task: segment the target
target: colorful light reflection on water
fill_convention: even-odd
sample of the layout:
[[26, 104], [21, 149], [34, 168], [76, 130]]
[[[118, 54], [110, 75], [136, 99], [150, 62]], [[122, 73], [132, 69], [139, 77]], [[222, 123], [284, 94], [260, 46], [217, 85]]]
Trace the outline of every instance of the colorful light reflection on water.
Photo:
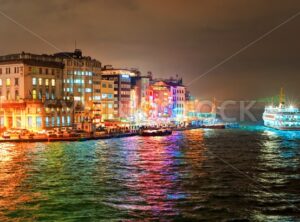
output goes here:
[[[68, 143], [4, 144], [0, 145], [0, 221], [21, 220], [34, 220], [47, 221], [63, 220], [67, 221], [144, 219], [153, 220], [205, 220], [214, 221], [230, 219], [242, 219], [262, 221], [296, 221], [299, 216], [300, 198], [299, 186], [300, 182], [299, 160], [300, 154], [300, 132], [281, 132], [261, 127], [243, 127], [242, 129], [222, 130], [195, 130], [183, 132], [175, 132], [172, 136], [147, 138], [135, 137], [96, 141]], [[219, 158], [232, 165], [224, 164]], [[244, 172], [248, 177], [239, 172]]]

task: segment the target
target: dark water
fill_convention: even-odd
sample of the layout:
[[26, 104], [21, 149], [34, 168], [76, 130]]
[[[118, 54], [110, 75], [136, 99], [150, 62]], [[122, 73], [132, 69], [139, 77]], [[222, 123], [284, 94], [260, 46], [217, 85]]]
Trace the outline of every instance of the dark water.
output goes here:
[[262, 127], [243, 127], [242, 129], [228, 130], [195, 130], [183, 132], [175, 132], [173, 136], [157, 138], [145, 138], [137, 137], [73, 143], [0, 144], [0, 221], [121, 221], [128, 220], [227, 221], [300, 221], [300, 133], [272, 131]]

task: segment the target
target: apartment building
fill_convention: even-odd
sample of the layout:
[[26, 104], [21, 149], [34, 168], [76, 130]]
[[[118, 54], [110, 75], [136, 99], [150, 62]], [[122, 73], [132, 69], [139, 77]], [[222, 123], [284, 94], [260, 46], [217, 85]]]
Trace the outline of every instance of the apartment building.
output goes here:
[[68, 126], [72, 125], [72, 120], [71, 104], [67, 101], [63, 101], [62, 80], [64, 65], [61, 59], [47, 55], [38, 55], [22, 52], [24, 53], [0, 56], [0, 128], [25, 128], [33, 130], [39, 130], [49, 128]]

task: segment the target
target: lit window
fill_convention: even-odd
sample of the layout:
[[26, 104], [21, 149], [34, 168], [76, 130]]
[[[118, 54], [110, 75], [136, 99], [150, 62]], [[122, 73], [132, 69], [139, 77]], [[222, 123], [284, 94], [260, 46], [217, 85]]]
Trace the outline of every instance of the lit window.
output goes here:
[[55, 126], [55, 117], [53, 117], [51, 118], [52, 126]]
[[46, 117], [45, 119], [46, 127], [49, 127], [49, 117]]
[[36, 126], [39, 128], [43, 127], [42, 126], [42, 118], [40, 117], [36, 117]]
[[105, 99], [103, 98], [107, 98], [107, 94], [102, 94], [102, 98]]
[[40, 79], [38, 80], [40, 87], [42, 84], [42, 78], [38, 78]]
[[11, 81], [8, 77], [8, 79], [6, 79], [6, 86], [10, 86], [11, 85]]
[[49, 79], [45, 79], [45, 85], [48, 86], [49, 86]]
[[54, 86], [55, 86], [55, 79], [52, 79], [51, 81], [51, 85]]
[[2, 79], [0, 79], [0, 86], [2, 86]]
[[37, 80], [34, 76], [32, 79], [32, 85], [36, 85], [37, 84]]
[[37, 92], [34, 88], [32, 91], [32, 97], [33, 99], [37, 99]]

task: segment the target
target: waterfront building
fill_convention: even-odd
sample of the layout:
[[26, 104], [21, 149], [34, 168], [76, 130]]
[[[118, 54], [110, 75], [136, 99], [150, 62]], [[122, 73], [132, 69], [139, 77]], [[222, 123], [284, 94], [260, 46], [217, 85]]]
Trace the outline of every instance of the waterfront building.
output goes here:
[[105, 80], [110, 80], [114, 82], [114, 115], [115, 119], [124, 120], [128, 120], [131, 114], [130, 103], [131, 80], [131, 78], [135, 76], [135, 73], [127, 69], [116, 69], [109, 65], [110, 66], [105, 66], [101, 73], [102, 79]]
[[115, 118], [114, 113], [114, 81], [112, 80], [108, 80], [102, 79], [101, 82], [101, 98], [100, 102], [101, 106], [101, 122], [103, 122], [107, 120], [112, 120]]
[[71, 126], [72, 122], [71, 102], [63, 100], [62, 79], [64, 65], [61, 59], [53, 56], [45, 55], [37, 55], [23, 52], [19, 54], [13, 54], [0, 57], [0, 98], [1, 102], [0, 109], [0, 120], [1, 128], [24, 128], [34, 130], [39, 130], [49, 128]]
[[[175, 78], [171, 78], [167, 79], [156, 79], [151, 82], [152, 90], [157, 91], [153, 95], [155, 100], [154, 100], [152, 105], [156, 111], [154, 111], [154, 116], [160, 117], [162, 115], [168, 116], [169, 115], [172, 120], [176, 122], [182, 122], [186, 120], [186, 101], [187, 93], [186, 88], [183, 84], [182, 79]], [[166, 101], [170, 96], [171, 100], [167, 105], [161, 105], [157, 104], [157, 102], [161, 104], [162, 100]], [[154, 97], [159, 96], [156, 98]], [[150, 99], [151, 101], [151, 96]]]
[[170, 90], [170, 87], [163, 81], [159, 81], [155, 82], [151, 82], [153, 83], [149, 86], [148, 93], [148, 98], [150, 106], [149, 115], [152, 119], [157, 119], [162, 118], [167, 119], [171, 117], [172, 115], [172, 98]]
[[168, 83], [169, 87], [170, 85], [170, 89], [172, 100], [172, 116], [174, 120], [179, 121], [184, 121], [186, 112], [186, 87], [179, 83]]
[[94, 117], [90, 115], [93, 114], [93, 108], [95, 108], [101, 99], [100, 80], [101, 82], [101, 62], [88, 56], [83, 56], [81, 50], [75, 48], [75, 52], [62, 52], [54, 54], [55, 57], [62, 59], [64, 64], [63, 77], [63, 85], [64, 99], [74, 102], [74, 119], [73, 121], [76, 125], [81, 124], [84, 122], [91, 122]]
[[132, 87], [131, 96], [131, 104], [132, 114], [131, 114], [134, 120], [136, 120], [140, 122], [142, 122], [146, 120], [148, 116], [147, 114], [149, 109], [149, 105], [147, 97], [147, 93], [150, 85], [150, 77], [148, 76], [142, 76], [140, 72], [136, 72], [136, 76], [132, 77], [131, 80], [131, 89]]

